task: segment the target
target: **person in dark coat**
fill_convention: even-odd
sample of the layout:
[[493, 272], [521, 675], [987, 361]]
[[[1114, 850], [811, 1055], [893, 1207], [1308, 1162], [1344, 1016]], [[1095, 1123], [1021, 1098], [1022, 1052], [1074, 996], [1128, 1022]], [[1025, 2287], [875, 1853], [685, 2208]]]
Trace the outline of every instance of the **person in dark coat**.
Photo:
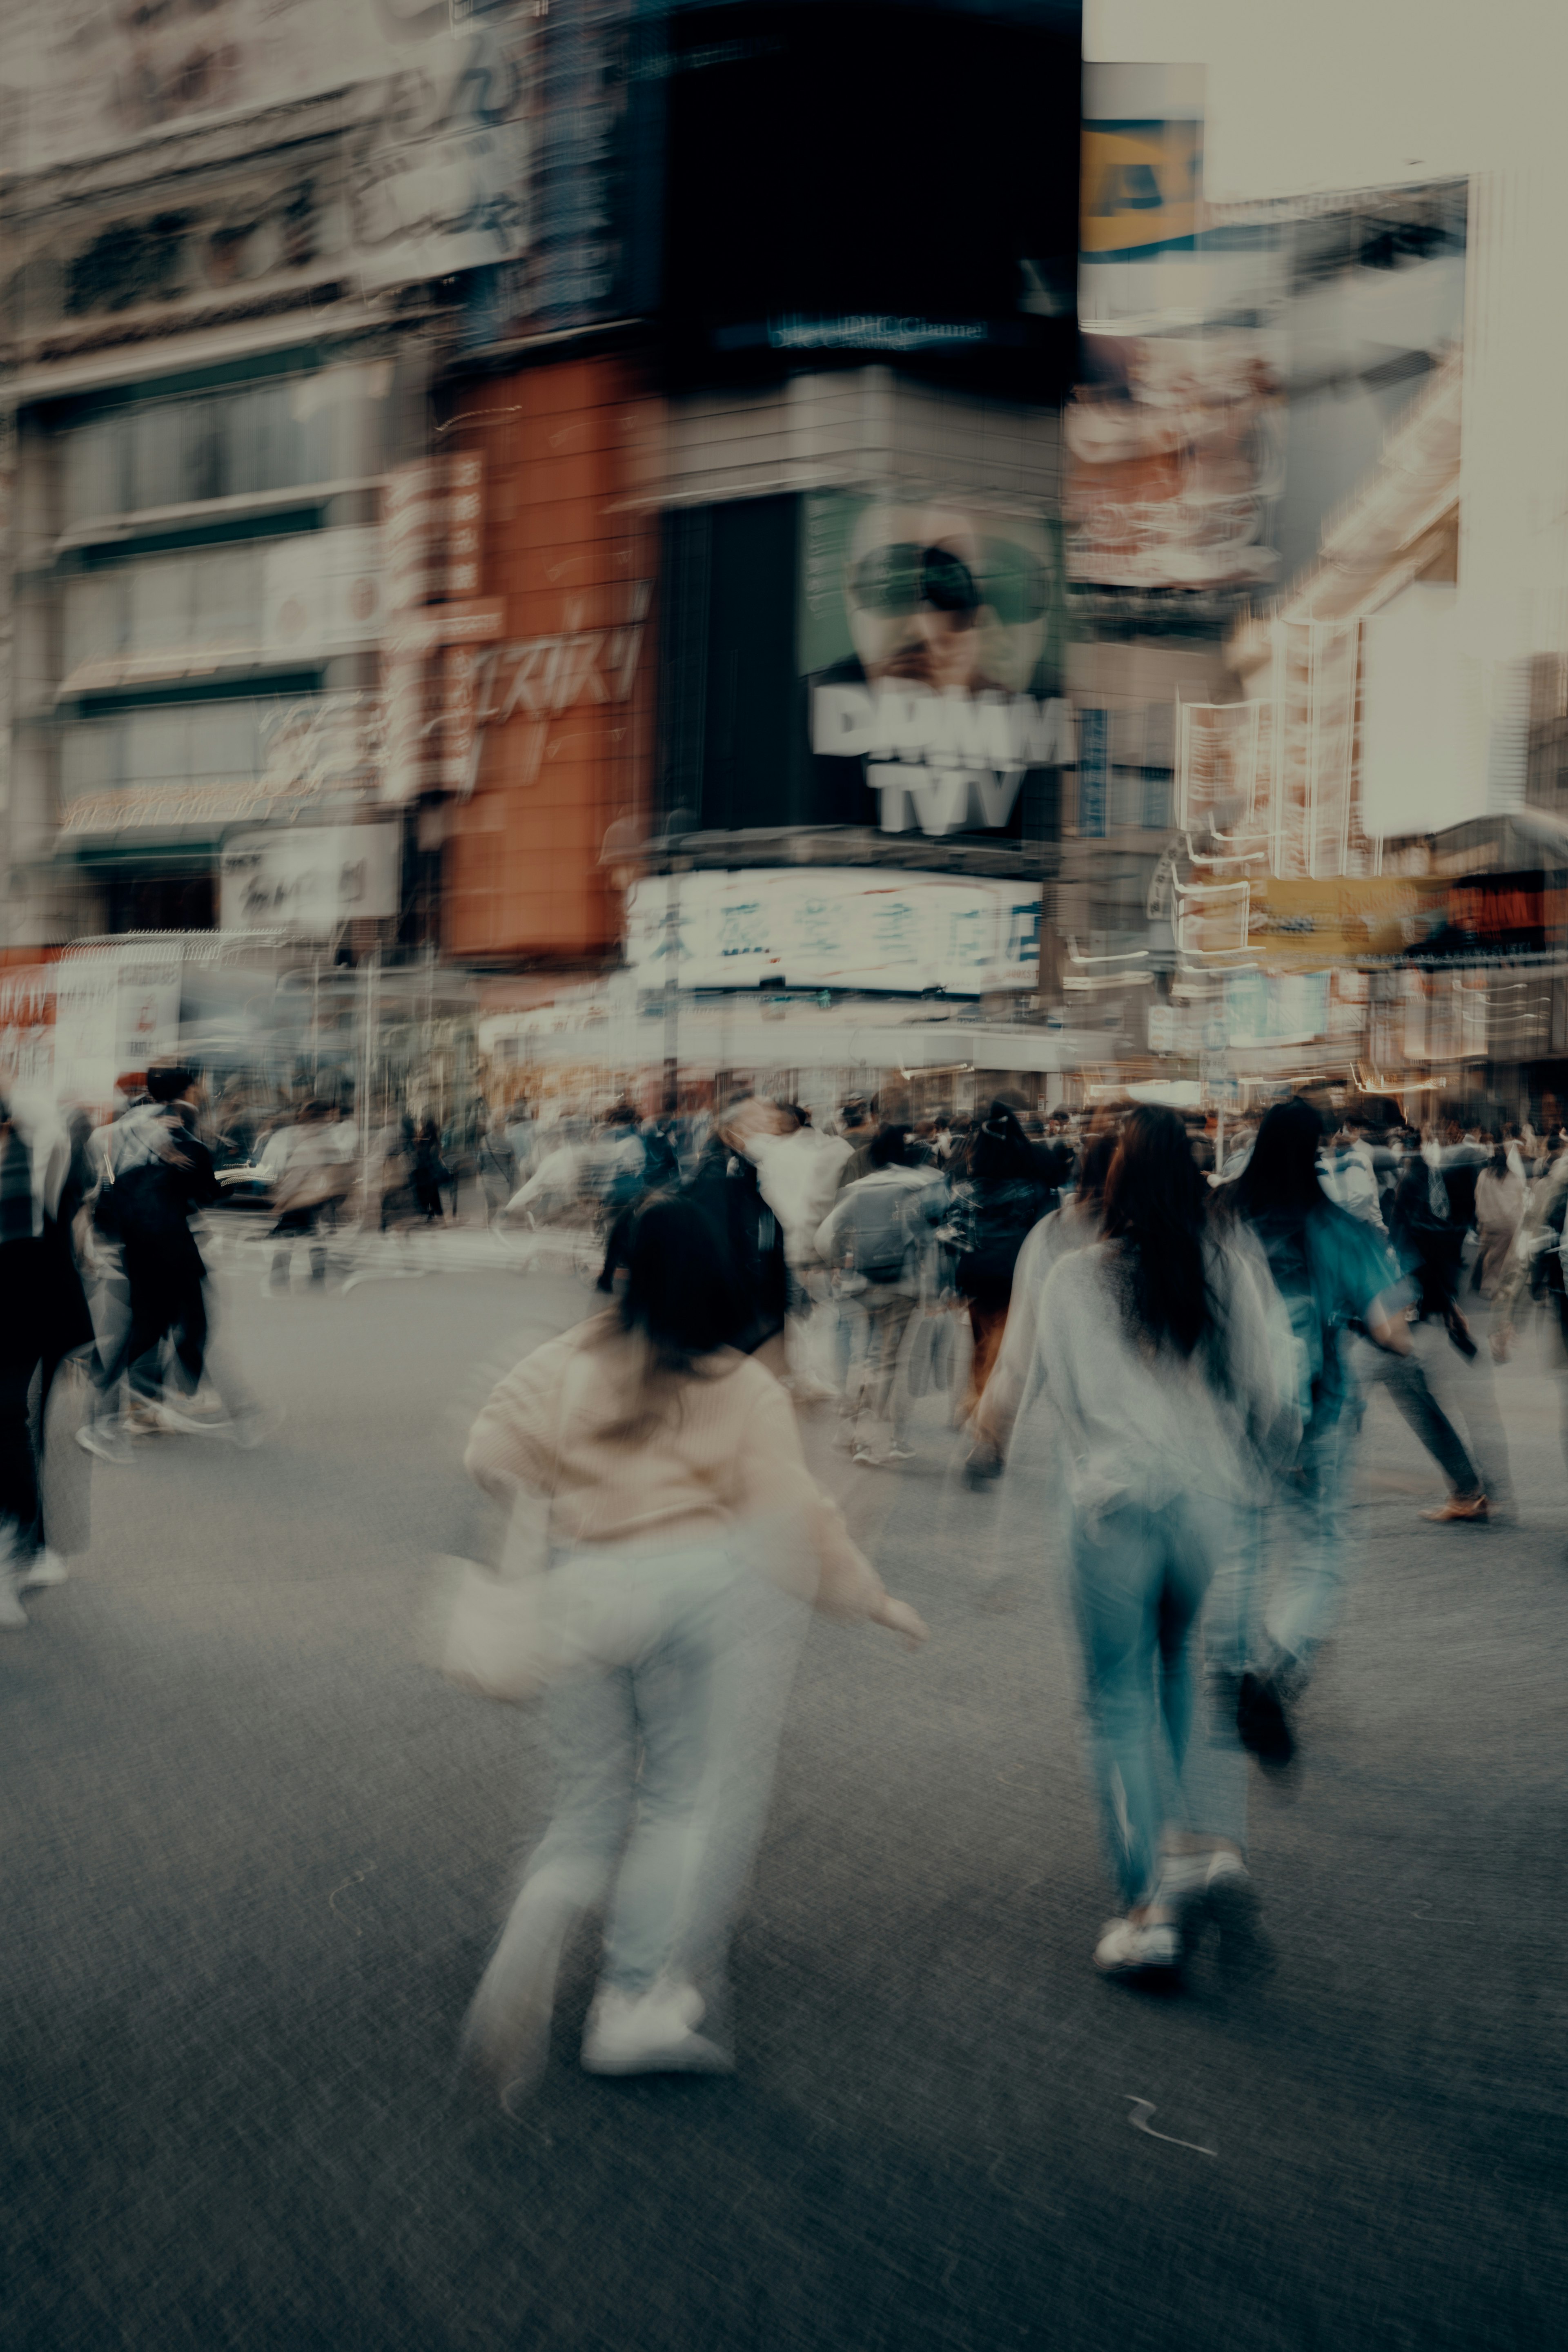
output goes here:
[[[65, 1562], [51, 1544], [41, 1496], [40, 1475], [51, 1390], [67, 1355], [92, 1345], [93, 1329], [73, 1251], [71, 1224], [80, 1194], [72, 1183], [73, 1152], [69, 1137], [50, 1116], [33, 1116], [11, 1097], [0, 1093], [0, 1628], [21, 1629], [28, 1622], [19, 1597], [24, 1589], [64, 1580]], [[35, 1377], [41, 1390], [36, 1423], [29, 1400]]]
[[738, 1326], [728, 1342], [744, 1354], [755, 1354], [779, 1377], [785, 1371], [784, 1338], [788, 1282], [783, 1227], [761, 1192], [758, 1170], [746, 1148], [753, 1137], [786, 1132], [786, 1118], [774, 1104], [753, 1097], [731, 1106], [706, 1144], [686, 1192], [706, 1213], [729, 1259], [741, 1300]]

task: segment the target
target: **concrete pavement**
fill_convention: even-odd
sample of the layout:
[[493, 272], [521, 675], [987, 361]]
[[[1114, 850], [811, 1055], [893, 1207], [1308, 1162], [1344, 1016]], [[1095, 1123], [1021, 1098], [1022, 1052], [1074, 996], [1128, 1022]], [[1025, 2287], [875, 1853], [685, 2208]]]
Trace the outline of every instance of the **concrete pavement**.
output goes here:
[[734, 1962], [741, 2069], [733, 2082], [594, 2082], [574, 2062], [595, 1958], [587, 1934], [568, 1956], [556, 2052], [541, 2093], [512, 2122], [453, 2087], [452, 2043], [521, 1847], [547, 1802], [538, 1724], [447, 1690], [418, 1655], [433, 1555], [462, 1542], [461, 1434], [490, 1376], [584, 1303], [569, 1276], [455, 1275], [273, 1302], [234, 1282], [227, 1323], [248, 1375], [288, 1418], [254, 1454], [195, 1437], [154, 1440], [127, 1470], [95, 1473], [95, 1548], [0, 1653], [7, 1739], [0, 2047], [0, 2341], [9, 2347], [611, 2347], [611, 2352], [1010, 2347], [1514, 2347], [1555, 2334], [1563, 2294], [1563, 1511], [1555, 1392], [1528, 1350], [1500, 1381], [1521, 1495], [1518, 1528], [1431, 1529], [1414, 1516], [1436, 1485], [1403, 1423], [1374, 1402], [1353, 1528], [1367, 1562], [1306, 1717], [1306, 1770], [1287, 1792], [1254, 1786], [1253, 1860], [1268, 1942], [1234, 1970], [1205, 1952], [1181, 1996], [1159, 2000], [1100, 1983], [1088, 1958], [1108, 1906], [1079, 1750], [1075, 1671], [1058, 1598], [1049, 1502], [963, 1490], [939, 1400], [921, 1408], [918, 1460], [896, 1474], [851, 1470], [814, 1422], [810, 1443], [891, 1587], [917, 1603], [934, 1636], [917, 1658], [873, 1633], [813, 1629], [786, 1736], [773, 1819]]

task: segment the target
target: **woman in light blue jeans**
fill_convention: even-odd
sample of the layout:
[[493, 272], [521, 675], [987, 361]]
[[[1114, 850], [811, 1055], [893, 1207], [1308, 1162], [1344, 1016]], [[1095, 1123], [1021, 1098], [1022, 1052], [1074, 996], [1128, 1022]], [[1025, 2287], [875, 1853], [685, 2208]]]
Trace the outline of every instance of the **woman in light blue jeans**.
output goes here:
[[465, 2048], [507, 2094], [536, 2074], [547, 2053], [557, 1969], [566, 1937], [584, 1910], [607, 1903], [603, 1970], [581, 2046], [583, 2065], [596, 2074], [710, 2070], [728, 2065], [724, 1967], [729, 1935], [765, 1822], [780, 1729], [810, 1610], [885, 1625], [918, 1644], [925, 1631], [914, 1611], [889, 1598], [806, 1470], [789, 1397], [767, 1370], [721, 1344], [736, 1321], [730, 1272], [716, 1229], [691, 1201], [654, 1197], [637, 1213], [627, 1239], [626, 1288], [615, 1308], [526, 1358], [497, 1390], [476, 1424], [466, 1460], [472, 1475], [496, 1497], [549, 1496], [552, 1562], [544, 1582], [542, 1640], [555, 1675], [546, 1701], [556, 1803], [468, 2012]]
[[1090, 1759], [1112, 1874], [1125, 1910], [1103, 1929], [1094, 1958], [1107, 1974], [1175, 1969], [1183, 1955], [1184, 1911], [1245, 1882], [1245, 1762], [1234, 1736], [1223, 1748], [1193, 1737], [1198, 1625], [1215, 1573], [1234, 1574], [1238, 1528], [1258, 1492], [1262, 1460], [1294, 1432], [1289, 1330], [1252, 1255], [1207, 1231], [1207, 1192], [1174, 1113], [1144, 1106], [1127, 1117], [1107, 1179], [1100, 1241], [1058, 1258], [1039, 1298], [1037, 1356], [1040, 1383], [1061, 1433], [1069, 1511], [1070, 1585], [1082, 1652]]

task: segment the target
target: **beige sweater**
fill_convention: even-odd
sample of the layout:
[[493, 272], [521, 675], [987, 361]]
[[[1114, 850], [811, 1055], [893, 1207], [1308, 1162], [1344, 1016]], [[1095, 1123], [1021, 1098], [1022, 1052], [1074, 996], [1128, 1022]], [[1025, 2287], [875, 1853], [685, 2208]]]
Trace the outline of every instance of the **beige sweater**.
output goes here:
[[880, 1580], [849, 1537], [838, 1508], [817, 1486], [805, 1465], [791, 1401], [777, 1381], [753, 1360], [726, 1349], [706, 1361], [701, 1375], [672, 1384], [655, 1425], [631, 1439], [614, 1433], [617, 1423], [638, 1412], [641, 1395], [641, 1350], [600, 1318], [538, 1348], [497, 1386], [473, 1427], [464, 1465], [480, 1486], [504, 1501], [520, 1486], [551, 1498], [550, 1539], [562, 1546], [706, 1541], [744, 1526], [748, 1550], [826, 1613], [851, 1621], [865, 1620], [884, 1596]]

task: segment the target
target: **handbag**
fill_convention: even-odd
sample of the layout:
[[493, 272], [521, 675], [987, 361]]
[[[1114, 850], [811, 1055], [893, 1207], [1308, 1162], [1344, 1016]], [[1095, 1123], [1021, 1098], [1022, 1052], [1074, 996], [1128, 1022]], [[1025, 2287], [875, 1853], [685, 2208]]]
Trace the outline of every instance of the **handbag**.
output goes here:
[[[553, 1486], [548, 1496], [519, 1489], [513, 1498], [494, 1570], [473, 1557], [447, 1555], [440, 1565], [449, 1595], [438, 1668], [446, 1679], [479, 1696], [507, 1704], [524, 1705], [541, 1695], [561, 1669], [560, 1645], [548, 1608], [549, 1531]], [[558, 1447], [571, 1372], [561, 1382], [555, 1436]]]

